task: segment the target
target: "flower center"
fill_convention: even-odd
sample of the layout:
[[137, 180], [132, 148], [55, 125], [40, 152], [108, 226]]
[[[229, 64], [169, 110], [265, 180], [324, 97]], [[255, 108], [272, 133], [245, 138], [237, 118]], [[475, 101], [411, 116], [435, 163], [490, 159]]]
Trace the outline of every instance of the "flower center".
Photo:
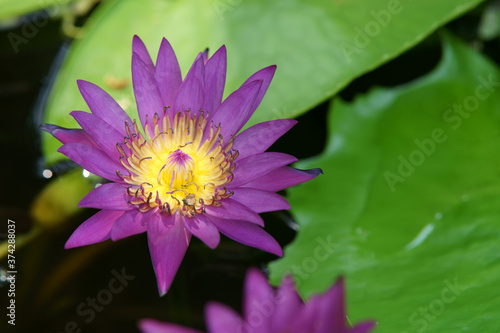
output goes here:
[[140, 211], [144, 212], [157, 207], [161, 213], [173, 214], [178, 211], [188, 217], [192, 217], [199, 213], [203, 213], [206, 205], [212, 205], [219, 206], [221, 199], [227, 198], [233, 194], [224, 187], [232, 181], [235, 163], [238, 153], [231, 150], [232, 146], [232, 140], [225, 146], [220, 132], [220, 125], [216, 127], [211, 124], [207, 129], [207, 119], [204, 115], [192, 116], [189, 111], [177, 112], [172, 120], [170, 116], [165, 115], [161, 118], [156, 114], [153, 119], [153, 129], [154, 137], [151, 137], [147, 122], [145, 129], [145, 137], [139, 132], [136, 122], [131, 125], [126, 123], [127, 136], [124, 144], [116, 145], [122, 155], [121, 163], [128, 171], [130, 175], [118, 175], [129, 185], [127, 193], [133, 197], [130, 203], [136, 205]]

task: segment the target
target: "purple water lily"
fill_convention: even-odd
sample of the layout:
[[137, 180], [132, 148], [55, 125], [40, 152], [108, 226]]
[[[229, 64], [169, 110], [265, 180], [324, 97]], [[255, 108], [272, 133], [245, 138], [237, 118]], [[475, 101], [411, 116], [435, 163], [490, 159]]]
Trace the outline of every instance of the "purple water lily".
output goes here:
[[70, 248], [101, 242], [109, 239], [116, 240], [147, 231], [149, 246], [160, 294], [166, 294], [189, 244], [191, 236], [195, 235], [211, 248], [218, 247], [221, 233], [241, 243], [281, 256], [282, 250], [278, 243], [262, 229], [264, 222], [258, 213], [291, 208], [286, 200], [275, 192], [309, 180], [321, 173], [319, 169], [303, 171], [286, 166], [296, 161], [295, 157], [283, 153], [265, 152], [272, 144], [295, 124], [295, 120], [272, 120], [255, 125], [237, 134], [256, 110], [269, 86], [276, 68], [271, 66], [256, 72], [222, 102], [226, 73], [226, 50], [223, 45], [210, 59], [206, 53], [200, 53], [183, 81], [175, 53], [167, 40], [163, 38], [155, 65], [142, 41], [136, 35], [133, 40], [132, 79], [140, 123], [131, 120], [119, 105], [103, 90], [90, 82], [78, 81], [78, 87], [92, 113], [77, 111], [70, 112], [83, 129], [66, 129], [53, 125], [43, 125], [42, 129], [49, 132], [63, 143], [59, 151], [92, 173], [112, 181], [96, 188], [81, 201], [79, 206], [102, 209], [78, 227], [64, 246]]
[[[376, 324], [372, 321], [363, 322], [353, 327], [349, 327], [346, 322], [344, 287], [343, 279], [339, 279], [325, 294], [312, 296], [307, 303], [303, 303], [296, 291], [291, 277], [286, 277], [276, 291], [271, 288], [264, 275], [254, 268], [247, 273], [244, 289], [243, 308], [243, 318], [232, 309], [217, 303], [209, 303], [205, 309], [205, 320], [208, 333], [369, 333]], [[199, 331], [168, 323], [164, 323], [153, 319], [144, 319], [139, 323], [139, 327], [143, 333], [200, 333]]]

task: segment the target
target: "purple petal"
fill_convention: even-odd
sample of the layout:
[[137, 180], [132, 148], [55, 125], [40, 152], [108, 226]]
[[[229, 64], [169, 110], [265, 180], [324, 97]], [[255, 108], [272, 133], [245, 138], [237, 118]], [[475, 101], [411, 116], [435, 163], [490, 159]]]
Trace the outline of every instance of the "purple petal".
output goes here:
[[200, 109], [202, 109], [204, 101], [205, 89], [204, 74], [205, 69], [204, 67], [203, 60], [200, 56], [193, 64], [179, 88], [175, 102], [173, 111], [176, 112], [184, 110], [191, 109], [192, 114], [198, 114]]
[[174, 324], [166, 323], [161, 322], [153, 319], [144, 319], [140, 321], [138, 326], [142, 333], [202, 333], [199, 331], [182, 327]]
[[260, 226], [264, 226], [264, 222], [260, 216], [255, 212], [238, 202], [229, 198], [222, 201], [222, 205], [218, 207], [214, 206], [206, 206], [206, 214], [216, 217], [225, 219], [229, 219], [247, 221], [256, 224]]
[[56, 125], [48, 124], [41, 124], [40, 129], [45, 131], [53, 135], [57, 139], [64, 144], [69, 143], [79, 143], [84, 144], [89, 146], [98, 147], [94, 140], [84, 131], [81, 129], [68, 129], [60, 127]]
[[241, 87], [229, 96], [214, 113], [211, 119], [215, 125], [221, 124], [221, 134], [224, 139], [228, 140], [240, 130], [250, 117], [252, 113], [251, 108], [254, 101], [262, 85], [262, 81], [255, 81], [253, 82]]
[[324, 172], [320, 169], [301, 170], [290, 167], [282, 167], [272, 171], [263, 176], [253, 180], [245, 184], [244, 187], [255, 188], [275, 192], [280, 191], [287, 188], [313, 179]]
[[218, 228], [221, 233], [234, 240], [245, 245], [251, 246], [276, 255], [281, 257], [283, 254], [281, 247], [270, 235], [258, 226], [253, 224], [237, 221], [211, 218], [212, 223]]
[[282, 196], [277, 194], [273, 192], [265, 191], [257, 189], [249, 188], [240, 188], [231, 189], [234, 193], [231, 197], [231, 199], [235, 200], [256, 212], [257, 213], [267, 212], [281, 210], [286, 210], [291, 208], [289, 203]]
[[207, 62], [205, 68], [205, 94], [204, 105], [202, 109], [206, 112], [214, 113], [221, 104], [226, 79], [227, 57], [225, 46], [222, 46]]
[[112, 228], [111, 233], [111, 239], [114, 241], [134, 235], [142, 233], [146, 231], [146, 226], [142, 223], [144, 214], [138, 210], [134, 209], [135, 210], [128, 211], [116, 220]]
[[230, 188], [238, 187], [264, 175], [273, 170], [279, 168], [297, 161], [297, 158], [288, 154], [272, 152], [265, 152], [258, 154], [252, 155], [240, 160], [238, 159], [236, 163], [236, 167], [233, 172], [234, 176], [233, 181], [229, 184]]
[[232, 309], [224, 305], [213, 302], [209, 302], [205, 308], [205, 320], [207, 328], [209, 333], [215, 333], [252, 332], [252, 330], [248, 330], [246, 325], [238, 314]]
[[84, 130], [88, 133], [101, 149], [114, 160], [120, 160], [121, 154], [117, 149], [117, 143], [124, 143], [124, 136], [110, 125], [98, 117], [86, 112], [80, 111], [74, 111], [70, 113]]
[[368, 322], [363, 322], [356, 325], [350, 330], [347, 331], [350, 333], [367, 333], [371, 331], [376, 326], [376, 322], [374, 321], [366, 321]]
[[303, 305], [297, 314], [292, 324], [295, 331], [300, 332], [305, 332], [312, 331], [316, 332], [316, 322], [317, 314], [320, 310], [321, 303], [319, 298], [316, 294], [309, 299], [307, 304]]
[[[255, 73], [246, 80], [242, 86], [242, 87], [255, 81], [262, 81], [262, 85], [257, 96], [252, 105], [250, 115], [251, 116], [257, 108], [261, 102], [272, 80], [276, 70], [276, 65], [273, 65], [262, 69]], [[250, 117], [245, 121], [246, 122]]]
[[132, 43], [132, 52], [137, 54], [147, 67], [150, 72], [154, 74], [155, 68], [148, 51], [145, 45], [141, 39], [136, 35], [134, 35]]
[[157, 280], [159, 291], [161, 296], [167, 293], [170, 286], [181, 263], [190, 241], [191, 234], [187, 232], [182, 223], [179, 216], [176, 214], [172, 216], [162, 215], [158, 213], [152, 213], [146, 222], [147, 226], [148, 242], [151, 256]]
[[162, 115], [164, 110], [164, 105], [159, 92], [155, 79], [145, 63], [141, 59], [135, 52], [132, 56], [132, 75], [133, 87], [138, 110], [139, 117], [143, 128], [146, 128], [146, 124], [148, 123], [148, 130], [152, 137], [154, 137], [154, 129], [152, 121], [155, 113]]
[[124, 211], [115, 211], [101, 210], [81, 224], [73, 233], [65, 244], [65, 249], [97, 243], [104, 241], [110, 238], [110, 232], [113, 224], [119, 217], [123, 215]]
[[125, 112], [111, 96], [95, 84], [82, 80], [78, 80], [77, 83], [81, 94], [93, 114], [108, 123], [120, 133], [125, 134], [125, 122], [132, 123], [130, 117]]
[[322, 295], [317, 296], [318, 299], [321, 305], [318, 307], [318, 311], [316, 313], [316, 320], [318, 333], [328, 333], [332, 332], [337, 333], [343, 333], [346, 325], [344, 290], [343, 278], [340, 278], [327, 292]]
[[294, 126], [297, 122], [296, 120], [284, 119], [278, 119], [280, 120], [275, 120], [259, 123], [245, 130], [236, 136], [232, 147], [239, 152], [239, 159], [244, 158], [251, 155], [264, 152], [279, 138]]
[[129, 204], [130, 197], [127, 193], [126, 185], [117, 183], [106, 183], [94, 189], [82, 199], [78, 205], [79, 207], [112, 210], [118, 210], [127, 211], [135, 208], [134, 206]]
[[65, 155], [78, 164], [90, 172], [104, 178], [114, 181], [121, 181], [121, 179], [117, 177], [116, 171], [118, 171], [122, 174], [126, 174], [128, 173], [123, 166], [110, 159], [110, 157], [100, 149], [78, 143], [69, 143], [62, 146], [58, 149], [59, 152]]
[[182, 81], [181, 71], [175, 54], [171, 46], [167, 40], [163, 38], [159, 51], [156, 63], [155, 79], [156, 79], [158, 86], [164, 105], [170, 107], [171, 110], [174, 105], [176, 95]]
[[246, 276], [244, 287], [243, 316], [247, 324], [252, 325], [252, 328], [261, 333], [267, 333], [271, 332], [271, 322], [277, 306], [273, 291], [266, 278], [261, 272], [256, 269], [250, 269]]
[[182, 218], [182, 222], [188, 231], [201, 240], [208, 246], [213, 249], [217, 247], [220, 241], [220, 235], [218, 230], [207, 218], [199, 214], [193, 218]]
[[303, 306], [303, 302], [297, 293], [295, 289], [293, 281], [290, 276], [286, 276], [282, 282], [277, 292], [276, 301], [278, 304], [272, 319], [272, 332], [276, 332], [285, 331], [297, 317]]

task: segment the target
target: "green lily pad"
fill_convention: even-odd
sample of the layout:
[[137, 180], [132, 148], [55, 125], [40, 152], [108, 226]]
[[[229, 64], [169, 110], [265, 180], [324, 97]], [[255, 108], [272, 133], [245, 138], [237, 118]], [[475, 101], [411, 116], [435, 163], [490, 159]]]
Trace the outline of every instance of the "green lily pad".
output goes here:
[[[482, 0], [354, 0], [350, 1], [338, 0], [278, 0], [274, 1], [260, 0], [170, 1], [148, 0], [143, 1], [122, 0], [105, 2], [98, 7], [85, 27], [85, 37], [73, 44], [58, 76], [49, 99], [45, 121], [67, 127], [77, 127], [68, 112], [75, 109], [87, 109], [74, 83], [79, 79], [89, 80], [103, 87], [126, 108], [134, 118], [136, 112], [130, 81], [131, 40], [134, 33], [143, 38], [151, 53], [156, 54], [162, 37], [168, 38], [177, 53], [184, 75], [199, 51], [209, 47], [213, 52], [224, 43], [228, 49], [228, 71], [226, 95], [237, 88], [250, 75], [261, 68], [273, 64], [278, 64], [278, 71], [265, 99], [251, 120], [250, 124], [272, 119], [294, 117], [332, 96], [355, 78], [387, 61], [413, 46], [440, 26], [479, 4]], [[55, 140], [43, 135], [43, 150], [49, 164], [63, 157], [54, 151], [61, 145]]]
[[[21, 1], [17, 0], [0, 0], [0, 5], [2, 9], [0, 12], [0, 21], [3, 20], [15, 18], [29, 13], [41, 10], [48, 8], [68, 4], [77, 0], [25, 0]], [[35, 20], [47, 21], [47, 18], [42, 15], [39, 17], [34, 17]]]
[[379, 332], [495, 332], [500, 326], [500, 320], [496, 314], [500, 306], [498, 279], [500, 275], [500, 125], [500, 71], [494, 64], [450, 36], [444, 36], [442, 61], [430, 74], [410, 84], [390, 89], [375, 89], [349, 103], [337, 99], [332, 104], [329, 116], [329, 142], [323, 154], [297, 165], [301, 168], [322, 167], [325, 173], [322, 178], [291, 189], [289, 198], [293, 214], [301, 227], [296, 240], [286, 248], [284, 258], [270, 264], [272, 281], [276, 284], [286, 272], [292, 272], [301, 292], [306, 297], [329, 287], [339, 275], [345, 275], [348, 288], [349, 313], [353, 322], [369, 318], [379, 320]]

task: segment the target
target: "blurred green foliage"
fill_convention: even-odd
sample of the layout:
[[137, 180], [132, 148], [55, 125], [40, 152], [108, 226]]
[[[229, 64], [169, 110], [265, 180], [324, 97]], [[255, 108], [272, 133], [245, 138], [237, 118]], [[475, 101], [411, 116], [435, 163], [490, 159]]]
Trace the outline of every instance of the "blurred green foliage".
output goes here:
[[2, 0], [1, 3], [0, 20], [15, 19], [23, 15], [38, 11], [45, 9], [68, 4], [78, 0], [25, 0], [21, 1], [17, 0]]

